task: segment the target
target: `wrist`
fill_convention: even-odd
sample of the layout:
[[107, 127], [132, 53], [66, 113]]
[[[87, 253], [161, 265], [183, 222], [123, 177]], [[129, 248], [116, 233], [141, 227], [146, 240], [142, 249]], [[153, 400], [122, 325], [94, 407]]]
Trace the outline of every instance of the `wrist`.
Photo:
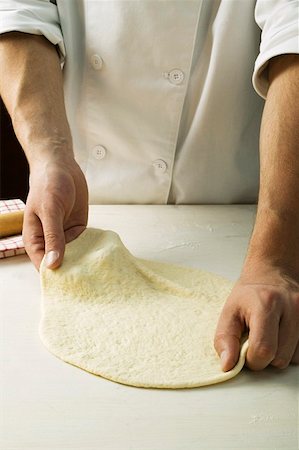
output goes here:
[[258, 284], [266, 286], [278, 286], [299, 291], [299, 279], [298, 272], [292, 270], [288, 267], [281, 265], [280, 266], [272, 264], [272, 262], [263, 260], [255, 261], [253, 265], [253, 261], [250, 263], [245, 262], [242, 269], [241, 273], [237, 282], [246, 285], [254, 285]]
[[261, 270], [268, 267], [276, 267], [299, 278], [299, 221], [297, 211], [276, 210], [272, 209], [260, 208], [259, 207], [254, 228], [250, 241], [247, 254], [244, 265], [248, 271], [255, 271], [256, 266]]
[[40, 139], [32, 140], [31, 144], [23, 147], [25, 153], [31, 170], [36, 166], [45, 165], [49, 163], [56, 163], [61, 164], [65, 163], [69, 164], [69, 163], [74, 161], [74, 155], [72, 145], [68, 138], [61, 136], [52, 137]]

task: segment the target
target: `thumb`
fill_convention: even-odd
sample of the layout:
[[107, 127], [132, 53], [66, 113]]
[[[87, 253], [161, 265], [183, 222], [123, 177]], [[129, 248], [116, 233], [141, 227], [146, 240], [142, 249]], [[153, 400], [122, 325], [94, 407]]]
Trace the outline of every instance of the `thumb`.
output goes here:
[[63, 224], [63, 218], [57, 214], [53, 212], [48, 211], [42, 222], [43, 230], [44, 234], [45, 248], [45, 262], [47, 267], [51, 269], [58, 268], [61, 264], [63, 259], [65, 247], [65, 240]]
[[242, 335], [243, 325], [240, 317], [234, 314], [228, 309], [224, 308], [219, 319], [214, 339], [214, 346], [221, 360], [222, 370], [225, 372], [232, 369], [236, 364], [239, 358], [240, 348], [240, 339]]

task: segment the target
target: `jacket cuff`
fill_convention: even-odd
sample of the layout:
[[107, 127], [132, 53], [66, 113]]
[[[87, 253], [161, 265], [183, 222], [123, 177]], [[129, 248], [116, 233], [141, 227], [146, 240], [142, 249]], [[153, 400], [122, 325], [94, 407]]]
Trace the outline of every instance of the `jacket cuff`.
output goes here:
[[57, 46], [61, 63], [63, 64], [65, 57], [65, 47], [62, 32], [60, 26], [59, 16], [56, 5], [44, 0], [1, 0], [0, 5], [0, 34], [13, 31], [45, 36], [53, 45]]
[[268, 75], [268, 64], [270, 59], [276, 56], [287, 54], [299, 54], [299, 29], [298, 25], [299, 15], [299, 4], [297, 0], [293, 1], [279, 0], [261, 0], [257, 2], [255, 13], [256, 22], [262, 30], [260, 52], [256, 60], [252, 80], [254, 88], [262, 98], [266, 99], [269, 86]]

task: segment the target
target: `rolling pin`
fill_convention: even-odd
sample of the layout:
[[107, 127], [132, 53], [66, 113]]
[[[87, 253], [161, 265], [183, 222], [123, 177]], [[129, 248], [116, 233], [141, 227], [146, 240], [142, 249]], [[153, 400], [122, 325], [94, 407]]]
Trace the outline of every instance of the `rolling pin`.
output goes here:
[[15, 212], [3, 213], [5, 214], [0, 214], [0, 238], [22, 233], [23, 219], [24, 215], [24, 211], [13, 211]]

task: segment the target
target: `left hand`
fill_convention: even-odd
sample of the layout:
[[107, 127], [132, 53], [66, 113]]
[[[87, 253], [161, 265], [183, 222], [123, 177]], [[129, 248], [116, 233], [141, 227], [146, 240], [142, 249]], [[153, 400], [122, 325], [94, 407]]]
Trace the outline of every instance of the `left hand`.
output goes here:
[[49, 256], [56, 255], [55, 259], [46, 260], [47, 267], [54, 269], [61, 265], [64, 256], [65, 244], [77, 238], [86, 228], [88, 209], [88, 193], [85, 178], [76, 161], [71, 157], [62, 156], [61, 158], [49, 157], [30, 163], [30, 189], [26, 204], [23, 229], [23, 239], [27, 253], [38, 270], [45, 253]]
[[290, 363], [299, 364], [299, 283], [281, 271], [270, 265], [261, 267], [257, 265], [253, 273], [244, 271], [234, 287], [225, 304], [220, 317], [215, 335], [214, 346], [221, 359], [223, 371], [227, 371], [233, 368], [238, 361], [240, 349], [240, 337], [246, 330], [249, 334], [249, 346], [246, 358], [246, 365], [253, 370], [261, 370], [270, 365], [284, 370]]

